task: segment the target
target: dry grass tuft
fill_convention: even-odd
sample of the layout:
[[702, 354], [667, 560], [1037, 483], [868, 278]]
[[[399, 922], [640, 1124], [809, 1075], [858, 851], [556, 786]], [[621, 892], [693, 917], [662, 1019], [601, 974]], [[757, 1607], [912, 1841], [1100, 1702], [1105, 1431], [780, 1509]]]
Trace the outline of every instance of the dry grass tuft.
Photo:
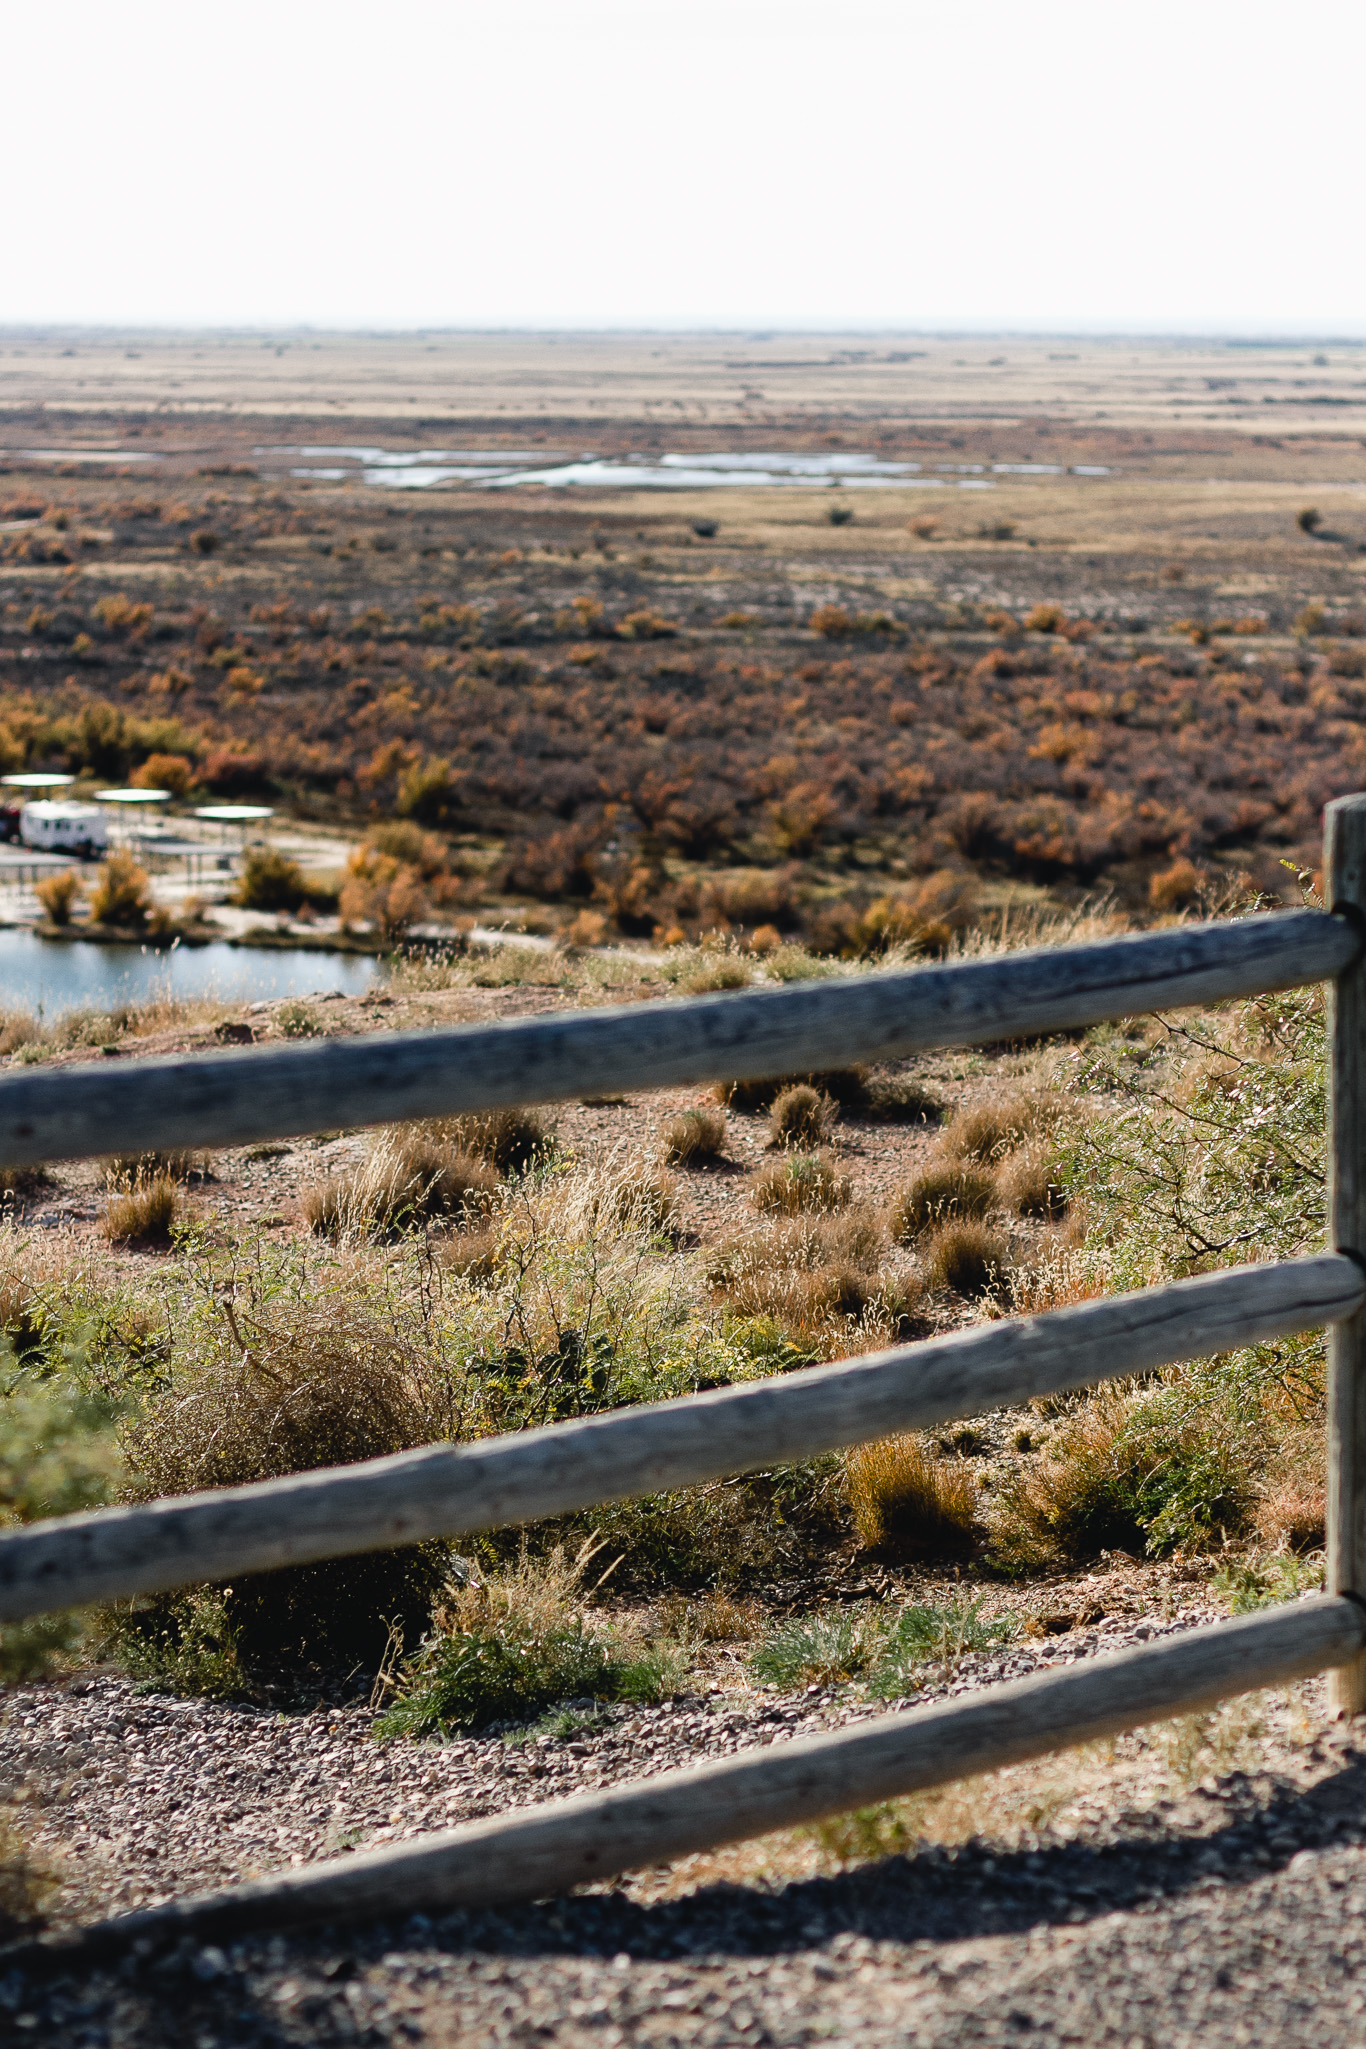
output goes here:
[[976, 1297], [999, 1285], [1005, 1277], [1008, 1261], [1008, 1249], [1003, 1239], [978, 1222], [965, 1220], [948, 1223], [935, 1232], [927, 1247], [924, 1262], [929, 1285], [966, 1297]]
[[1056, 1222], [1061, 1220], [1067, 1209], [1067, 1192], [1055, 1175], [1049, 1148], [1041, 1142], [1025, 1146], [1004, 1160], [997, 1174], [997, 1188], [1001, 1203], [1017, 1215], [1034, 1220]]
[[980, 1104], [955, 1116], [947, 1127], [942, 1142], [946, 1153], [983, 1164], [998, 1160], [1014, 1150], [1052, 1121], [1052, 1110], [1040, 1098], [1017, 1094]]
[[826, 1142], [837, 1115], [837, 1106], [831, 1097], [807, 1084], [799, 1084], [783, 1090], [774, 1100], [769, 1115], [769, 1145], [773, 1147], [815, 1149]]
[[894, 1197], [889, 1214], [889, 1226], [894, 1238], [902, 1244], [949, 1221], [982, 1217], [992, 1205], [996, 1195], [996, 1185], [992, 1175], [972, 1167], [951, 1166], [930, 1169], [904, 1186]]
[[825, 1213], [846, 1207], [851, 1199], [852, 1182], [825, 1153], [792, 1152], [762, 1168], [751, 1181], [751, 1202], [757, 1210], [794, 1216], [806, 1213]]
[[408, 1230], [434, 1222], [458, 1222], [477, 1215], [498, 1187], [498, 1175], [485, 1160], [437, 1139], [421, 1127], [399, 1126], [383, 1133], [359, 1168], [332, 1176], [305, 1192], [301, 1206], [310, 1231], [333, 1239], [395, 1237]]
[[609, 1228], [631, 1235], [651, 1237], [674, 1230], [680, 1213], [680, 1190], [675, 1178], [651, 1162], [633, 1162], [607, 1175], [591, 1201], [592, 1221], [597, 1229]]
[[727, 1136], [727, 1117], [724, 1109], [718, 1106], [693, 1106], [683, 1111], [667, 1124], [662, 1135], [662, 1148], [665, 1158], [675, 1164], [685, 1166], [716, 1158], [724, 1153]]
[[[885, 1233], [875, 1212], [859, 1207], [840, 1213], [783, 1218], [762, 1231], [744, 1234], [719, 1247], [710, 1266], [710, 1278], [720, 1300], [741, 1316], [772, 1317], [793, 1341], [806, 1344], [826, 1330], [834, 1337], [833, 1320], [869, 1317], [905, 1336], [918, 1298], [914, 1282], [891, 1281], [877, 1270], [886, 1245]], [[869, 1334], [879, 1342], [888, 1334], [881, 1329]], [[848, 1350], [847, 1332], [840, 1332], [841, 1349]]]
[[100, 1219], [101, 1234], [113, 1245], [146, 1245], [167, 1243], [181, 1207], [181, 1195], [176, 1182], [168, 1173], [158, 1173], [147, 1177], [139, 1176], [109, 1201]]
[[972, 1554], [976, 1540], [977, 1481], [967, 1463], [942, 1458], [915, 1436], [905, 1435], [859, 1447], [845, 1455], [845, 1486], [860, 1546], [892, 1562], [905, 1563], [934, 1558], [964, 1558]]
[[524, 1170], [538, 1164], [550, 1151], [554, 1142], [551, 1129], [540, 1112], [521, 1106], [428, 1120], [419, 1128], [443, 1144], [484, 1161], [500, 1174]]
[[193, 1178], [208, 1178], [207, 1156], [185, 1149], [176, 1149], [171, 1151], [154, 1150], [110, 1156], [103, 1163], [102, 1169], [105, 1186], [113, 1190], [123, 1189], [157, 1176], [164, 1175], [181, 1184]]

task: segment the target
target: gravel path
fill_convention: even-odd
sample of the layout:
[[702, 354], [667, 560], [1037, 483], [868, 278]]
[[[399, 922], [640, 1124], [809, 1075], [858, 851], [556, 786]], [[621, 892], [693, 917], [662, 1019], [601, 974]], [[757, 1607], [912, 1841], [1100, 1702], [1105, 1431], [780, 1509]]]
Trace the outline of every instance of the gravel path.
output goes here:
[[[1009, 2043], [1031, 2039], [1161, 2049], [1172, 2043], [1316, 2042], [1366, 2036], [1366, 1731], [1327, 1724], [1317, 1681], [1263, 1705], [1263, 1725], [1187, 1737], [1141, 1738], [1005, 1775], [965, 1821], [905, 1854], [842, 1868], [805, 1836], [775, 1838], [541, 1907], [355, 1931], [126, 1960], [119, 1970], [44, 1984], [0, 1978], [0, 2036], [92, 2049], [351, 2042], [731, 2045]], [[20, 1694], [0, 1735], [0, 1779], [23, 1801], [38, 1852], [62, 1857], [67, 1875], [56, 1918], [103, 1913], [206, 1884], [827, 1726], [870, 1711], [851, 1697], [714, 1691], [652, 1710], [610, 1710], [598, 1728], [510, 1747], [494, 1736], [443, 1745], [374, 1742], [362, 1709], [290, 1715], [135, 1694], [122, 1680], [99, 1678]], [[952, 1691], [1211, 1619], [1196, 1605], [1165, 1623], [1124, 1618], [963, 1666]]]

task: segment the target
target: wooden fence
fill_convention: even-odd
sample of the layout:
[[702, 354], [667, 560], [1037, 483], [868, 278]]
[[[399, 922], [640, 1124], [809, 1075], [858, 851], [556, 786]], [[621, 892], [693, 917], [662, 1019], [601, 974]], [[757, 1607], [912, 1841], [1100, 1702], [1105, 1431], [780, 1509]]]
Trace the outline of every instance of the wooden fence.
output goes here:
[[1319, 1326], [1330, 1326], [1329, 1593], [1270, 1612], [842, 1730], [530, 1809], [121, 1917], [46, 1948], [48, 1954], [96, 1953], [129, 1942], [424, 1908], [526, 1899], [1021, 1760], [1321, 1670], [1332, 1670], [1336, 1701], [1351, 1714], [1366, 1706], [1366, 795], [1327, 807], [1326, 908], [851, 980], [424, 1034], [390, 1035], [113, 1068], [109, 1063], [0, 1077], [0, 1158], [18, 1164], [159, 1146], [218, 1145], [596, 1092], [831, 1068], [937, 1046], [988, 1042], [1325, 980], [1330, 984], [1330, 1250], [989, 1325], [784, 1376], [466, 1445], [440, 1445], [354, 1466], [35, 1524], [0, 1537], [0, 1621], [247, 1572], [523, 1522], [766, 1466]]

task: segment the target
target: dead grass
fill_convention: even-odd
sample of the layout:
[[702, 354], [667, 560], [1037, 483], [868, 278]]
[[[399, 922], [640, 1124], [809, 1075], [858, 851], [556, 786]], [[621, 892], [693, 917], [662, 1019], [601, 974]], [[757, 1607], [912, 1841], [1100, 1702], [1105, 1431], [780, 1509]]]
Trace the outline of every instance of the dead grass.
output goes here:
[[964, 1558], [971, 1555], [976, 1543], [978, 1485], [972, 1469], [965, 1461], [945, 1459], [915, 1436], [905, 1435], [859, 1447], [845, 1455], [845, 1487], [861, 1548], [895, 1563], [907, 1563], [933, 1558]]
[[139, 1182], [163, 1175], [180, 1184], [194, 1178], [205, 1179], [208, 1175], [207, 1155], [184, 1149], [168, 1151], [156, 1150], [110, 1156], [103, 1162], [102, 1171], [106, 1187], [115, 1190], [127, 1188]]
[[985, 1165], [1001, 1159], [1051, 1122], [1054, 1112], [1041, 1099], [1021, 1093], [991, 1100], [959, 1113], [949, 1123], [941, 1142], [946, 1154]]
[[627, 1235], [651, 1237], [674, 1230], [682, 1207], [678, 1180], [654, 1163], [635, 1161], [607, 1170], [589, 1205], [594, 1227], [614, 1229]]
[[880, 1217], [870, 1207], [858, 1205], [844, 1212], [782, 1217], [763, 1230], [741, 1233], [718, 1246], [709, 1264], [709, 1277], [719, 1300], [741, 1316], [773, 1318], [792, 1341], [824, 1350], [849, 1351], [848, 1319], [866, 1319], [869, 1342], [876, 1344], [893, 1335], [909, 1335], [921, 1292], [914, 1277], [889, 1276], [880, 1270], [887, 1239]]
[[933, 1233], [924, 1253], [925, 1274], [930, 1285], [969, 1298], [980, 1296], [1001, 1283], [1008, 1267], [1008, 1247], [1003, 1239], [980, 1222], [963, 1220], [946, 1223]]
[[827, 1154], [793, 1152], [759, 1170], [751, 1182], [751, 1203], [759, 1211], [791, 1215], [829, 1212], [844, 1208], [851, 1201], [852, 1181]]
[[704, 1105], [688, 1107], [665, 1126], [661, 1142], [664, 1158], [674, 1164], [686, 1166], [717, 1158], [724, 1153], [727, 1139], [727, 1118], [724, 1108]]
[[446, 1146], [485, 1161], [500, 1174], [528, 1169], [544, 1159], [553, 1146], [552, 1129], [540, 1111], [517, 1106], [496, 1110], [428, 1120], [418, 1128]]
[[894, 1239], [904, 1244], [950, 1221], [982, 1217], [997, 1198], [994, 1176], [977, 1168], [953, 1165], [934, 1167], [910, 1181], [894, 1196], [889, 1213], [889, 1226]]
[[837, 1116], [837, 1106], [831, 1097], [806, 1083], [783, 1089], [773, 1102], [769, 1115], [769, 1142], [770, 1147], [814, 1149], [826, 1144]]
[[1025, 1145], [1002, 1161], [996, 1177], [997, 1192], [1003, 1205], [1017, 1215], [1035, 1221], [1059, 1222], [1066, 1213], [1068, 1202], [1066, 1190], [1057, 1176], [1050, 1149], [1045, 1143], [1037, 1142]]
[[476, 1217], [498, 1187], [498, 1174], [486, 1160], [435, 1137], [424, 1127], [399, 1126], [383, 1133], [359, 1167], [330, 1177], [305, 1192], [301, 1201], [305, 1220], [312, 1233], [337, 1240], [368, 1237], [395, 1237], [404, 1231], [436, 1222], [456, 1223]]
[[111, 1245], [148, 1245], [169, 1243], [172, 1229], [181, 1212], [182, 1200], [178, 1184], [165, 1172], [137, 1177], [110, 1200], [100, 1218], [100, 1230]]

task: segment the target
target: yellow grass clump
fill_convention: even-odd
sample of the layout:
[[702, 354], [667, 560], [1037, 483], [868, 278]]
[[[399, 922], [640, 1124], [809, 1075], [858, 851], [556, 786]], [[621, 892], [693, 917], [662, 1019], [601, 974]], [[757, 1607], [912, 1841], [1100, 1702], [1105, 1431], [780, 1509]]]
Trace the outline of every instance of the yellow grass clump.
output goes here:
[[962, 1558], [971, 1555], [976, 1539], [977, 1482], [971, 1469], [964, 1461], [943, 1459], [915, 1436], [901, 1435], [859, 1447], [845, 1455], [845, 1487], [860, 1546], [892, 1561], [905, 1563], [930, 1558]]

